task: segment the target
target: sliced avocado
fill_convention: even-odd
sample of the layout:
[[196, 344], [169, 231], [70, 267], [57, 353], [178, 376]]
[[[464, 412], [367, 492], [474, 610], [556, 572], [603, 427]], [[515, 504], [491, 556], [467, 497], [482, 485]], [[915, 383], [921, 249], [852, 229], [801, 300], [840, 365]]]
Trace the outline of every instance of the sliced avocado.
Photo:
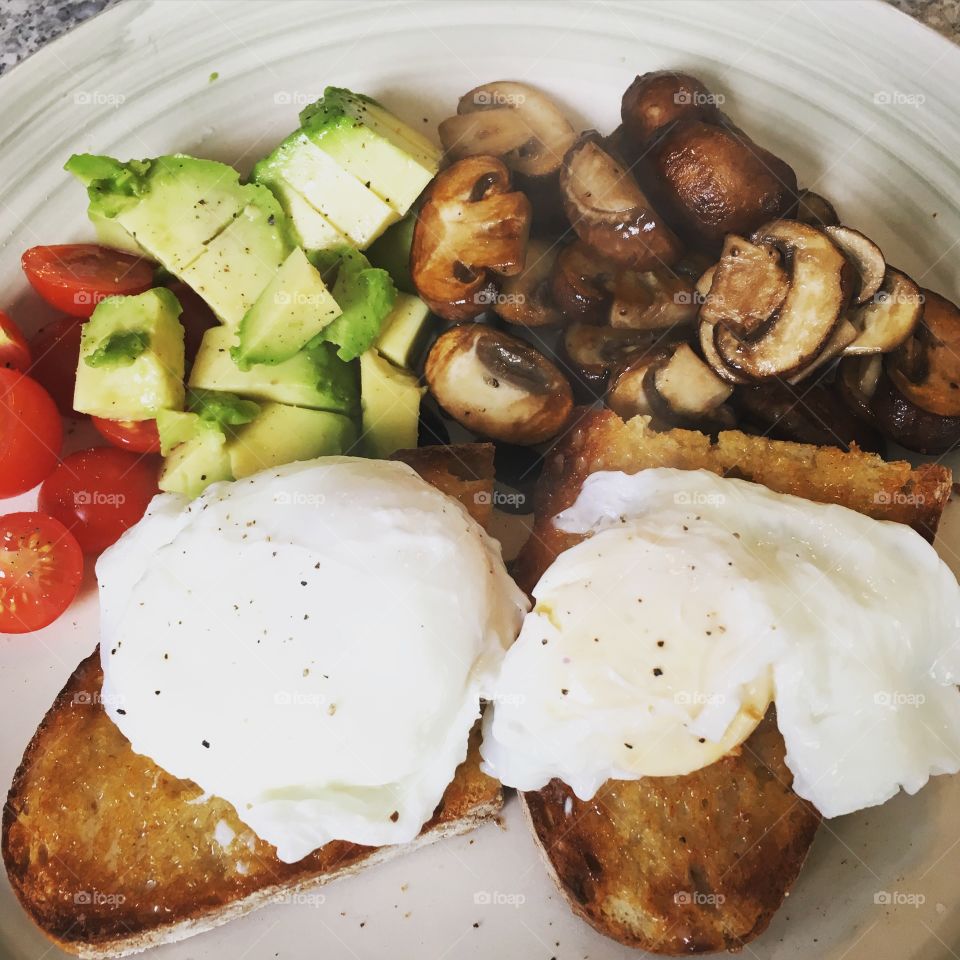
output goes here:
[[345, 246], [330, 250], [314, 252], [313, 259], [322, 275], [332, 286], [332, 294], [342, 311], [339, 317], [323, 329], [314, 342], [325, 342], [337, 345], [339, 358], [346, 361], [355, 359], [372, 345], [394, 304], [396, 291], [387, 271], [372, 267], [362, 253]]
[[398, 290], [411, 294], [417, 293], [410, 271], [409, 262], [416, 217], [411, 214], [389, 228], [371, 246], [366, 253], [372, 265], [387, 270]]
[[222, 163], [179, 155], [163, 156], [150, 160], [120, 162], [112, 158], [89, 155], [73, 155], [64, 168], [88, 184], [89, 215], [112, 221], [127, 231], [138, 245], [169, 270], [177, 275], [203, 253], [207, 245], [247, 206], [274, 201], [255, 185], [240, 185], [238, 172]]
[[211, 483], [233, 479], [227, 445], [227, 439], [223, 432], [212, 427], [207, 429], [201, 429], [190, 439], [177, 445], [167, 457], [160, 472], [158, 483], [160, 489], [166, 492], [182, 494], [192, 499], [200, 494]]
[[356, 429], [352, 421], [342, 414], [308, 409], [277, 403], [265, 403], [260, 414], [254, 421], [238, 430], [228, 444], [232, 473], [237, 480], [269, 467], [322, 456], [342, 454], [352, 446], [356, 439]]
[[301, 115], [302, 129], [314, 144], [329, 156], [343, 169], [363, 184], [401, 215], [405, 214], [438, 170], [440, 157], [439, 149], [421, 149], [422, 143], [414, 147], [419, 137], [412, 130], [373, 101], [359, 97], [346, 90], [331, 87], [326, 90], [323, 98], [306, 109]]
[[313, 207], [301, 194], [282, 179], [274, 178], [269, 182], [269, 187], [282, 205], [299, 245], [305, 250], [320, 250], [345, 244], [349, 245], [351, 240]]
[[273, 365], [255, 364], [242, 371], [230, 354], [234, 333], [225, 327], [215, 327], [205, 333], [189, 379], [189, 388], [235, 393], [239, 396], [349, 414], [355, 413], [359, 405], [357, 374], [354, 366], [339, 359], [327, 343], [304, 349], [285, 361]]
[[341, 308], [326, 286], [319, 272], [300, 249], [296, 248], [289, 256], [240, 323], [237, 346], [233, 348], [233, 358], [241, 367], [255, 363], [279, 363], [292, 357], [342, 313]]
[[430, 311], [426, 304], [418, 297], [402, 293], [398, 293], [392, 310], [383, 323], [375, 345], [379, 353], [393, 364], [406, 369], [412, 368], [416, 356], [430, 326]]
[[[259, 184], [275, 189], [282, 195], [284, 187], [291, 188], [353, 244], [362, 250], [401, 216], [361, 182], [342, 169], [333, 158], [318, 148], [302, 130], [298, 130], [279, 145], [274, 152], [255, 165], [252, 178]], [[302, 235], [309, 231], [295, 219], [292, 226]], [[295, 209], [288, 207], [288, 213], [295, 214]]]
[[371, 457], [386, 458], [398, 449], [417, 447], [420, 400], [426, 388], [419, 387], [417, 377], [392, 365], [374, 350], [369, 350], [360, 357], [361, 377], [362, 432], [363, 450]]
[[178, 318], [182, 309], [176, 298], [167, 288], [156, 288], [139, 295], [110, 297], [99, 303], [89, 321], [83, 324], [73, 407], [78, 411], [103, 418], [135, 421], [155, 418], [161, 409], [182, 409], [184, 400], [184, 332]]
[[162, 410], [157, 413], [156, 419], [161, 448], [161, 454], [166, 457], [180, 444], [190, 441], [202, 431], [206, 425], [197, 414], [185, 411]]
[[227, 429], [244, 425], [254, 420], [260, 413], [260, 406], [255, 402], [227, 392], [206, 390], [190, 390], [187, 397], [187, 405], [190, 412], [195, 414], [206, 423], [211, 423], [222, 429]]
[[278, 202], [269, 191], [263, 191], [260, 203], [245, 206], [233, 220], [207, 245], [206, 250], [189, 265], [181, 270], [179, 276], [203, 298], [222, 322], [235, 328], [274, 277], [294, 248], [286, 233], [286, 219]]

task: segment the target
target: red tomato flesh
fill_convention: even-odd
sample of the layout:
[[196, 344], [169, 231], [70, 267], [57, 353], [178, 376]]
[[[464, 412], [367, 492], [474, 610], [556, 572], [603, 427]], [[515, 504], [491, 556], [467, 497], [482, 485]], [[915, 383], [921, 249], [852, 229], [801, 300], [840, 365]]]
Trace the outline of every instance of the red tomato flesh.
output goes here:
[[139, 453], [160, 453], [161, 447], [156, 420], [132, 421], [125, 421], [91, 417], [92, 423], [100, 434], [116, 447]]
[[100, 447], [76, 452], [66, 457], [41, 486], [38, 502], [39, 509], [60, 521], [76, 538], [84, 553], [99, 553], [113, 543], [142, 517], [152, 497], [157, 494], [158, 458], [140, 455], [111, 447]]
[[56, 405], [46, 390], [33, 379], [15, 371], [0, 369], [0, 498], [12, 497], [30, 490], [48, 476], [57, 464], [63, 437], [62, 423]]
[[100, 301], [109, 296], [140, 294], [153, 287], [153, 267], [149, 262], [127, 253], [94, 244], [69, 244], [65, 245], [39, 246], [28, 249], [22, 256], [21, 264], [29, 282], [46, 302], [72, 316], [88, 318]]
[[73, 399], [83, 323], [72, 317], [65, 317], [48, 324], [35, 334], [29, 343], [34, 359], [28, 371], [52, 396], [61, 414], [67, 417], [81, 417], [73, 408]]
[[79, 590], [83, 572], [83, 556], [77, 541], [59, 521], [43, 514], [23, 512], [0, 516], [0, 633], [17, 634], [38, 630], [53, 622], [67, 609]]
[[16, 370], [22, 372], [26, 372], [30, 366], [31, 358], [29, 347], [22, 333], [10, 317], [0, 310], [0, 368]]

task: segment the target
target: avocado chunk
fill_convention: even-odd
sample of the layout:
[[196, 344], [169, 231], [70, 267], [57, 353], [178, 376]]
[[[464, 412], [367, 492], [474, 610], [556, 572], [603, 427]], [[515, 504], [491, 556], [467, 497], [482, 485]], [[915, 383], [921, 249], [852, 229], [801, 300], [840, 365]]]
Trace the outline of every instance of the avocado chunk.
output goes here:
[[237, 430], [227, 446], [233, 475], [237, 480], [267, 468], [297, 461], [345, 453], [356, 441], [356, 429], [352, 421], [342, 414], [308, 409], [276, 403], [265, 403], [258, 417], [249, 424]]
[[291, 358], [343, 312], [327, 288], [319, 272], [309, 261], [301, 249], [295, 248], [240, 323], [237, 347], [233, 348], [233, 358], [242, 367], [256, 363], [278, 363]]
[[394, 366], [374, 350], [369, 350], [361, 356], [362, 446], [367, 455], [376, 458], [386, 458], [399, 449], [417, 447], [420, 400], [426, 388], [421, 388], [415, 376]]
[[165, 492], [182, 494], [192, 499], [200, 495], [211, 483], [233, 479], [225, 434], [213, 425], [200, 430], [190, 439], [180, 443], [172, 450], [165, 460], [158, 479], [159, 488]]
[[184, 401], [184, 332], [179, 320], [181, 308], [175, 296], [167, 288], [156, 288], [136, 296], [108, 297], [98, 304], [91, 318], [83, 325], [73, 407], [78, 411], [103, 418], [136, 421], [155, 418], [161, 409], [182, 409]]
[[362, 253], [346, 246], [329, 250], [314, 252], [313, 259], [322, 274], [332, 285], [332, 294], [343, 312], [320, 333], [314, 342], [327, 342], [337, 345], [339, 359], [347, 361], [355, 359], [370, 347], [379, 334], [384, 321], [392, 309], [397, 294], [387, 271], [372, 267]]
[[409, 264], [413, 233], [416, 221], [415, 215], [411, 214], [402, 220], [388, 228], [370, 247], [367, 253], [370, 262], [375, 266], [385, 269], [390, 275], [398, 290], [410, 294], [416, 294], [417, 290], [413, 282]]
[[409, 369], [413, 367], [417, 355], [430, 327], [430, 311], [426, 304], [416, 296], [400, 293], [396, 297], [393, 309], [384, 321], [375, 345], [380, 355], [399, 367]]
[[145, 252], [177, 276], [204, 252], [207, 244], [229, 225], [247, 206], [275, 203], [274, 198], [257, 185], [240, 185], [238, 172], [222, 163], [179, 155], [123, 163], [112, 158], [92, 155], [73, 155], [64, 168], [87, 185], [90, 217], [112, 221], [122, 227]]
[[271, 190], [280, 202], [287, 216], [289, 225], [300, 247], [306, 250], [319, 250], [351, 243], [350, 238], [336, 227], [317, 210], [296, 190], [284, 180], [274, 177], [269, 184]]
[[320, 344], [306, 348], [283, 362], [275, 364], [253, 364], [243, 371], [230, 356], [235, 334], [226, 327], [217, 327], [206, 331], [189, 377], [189, 388], [197, 390], [222, 391], [257, 400], [271, 401], [352, 415], [359, 407], [359, 398], [357, 377], [355, 367], [339, 359], [330, 344]]
[[[381, 199], [361, 182], [345, 171], [326, 153], [318, 148], [302, 130], [298, 130], [279, 145], [274, 152], [256, 165], [253, 171], [254, 182], [272, 188], [283, 201], [287, 189], [291, 190], [358, 248], [364, 249], [389, 226], [400, 218], [400, 214]], [[296, 218], [297, 210], [289, 202], [285, 209], [292, 220], [294, 228], [302, 239], [317, 228], [313, 219], [305, 225]]]
[[304, 110], [301, 116], [302, 129], [314, 144], [345, 170], [401, 215], [405, 214], [439, 169], [440, 151], [374, 101], [340, 88], [328, 87], [321, 99]]

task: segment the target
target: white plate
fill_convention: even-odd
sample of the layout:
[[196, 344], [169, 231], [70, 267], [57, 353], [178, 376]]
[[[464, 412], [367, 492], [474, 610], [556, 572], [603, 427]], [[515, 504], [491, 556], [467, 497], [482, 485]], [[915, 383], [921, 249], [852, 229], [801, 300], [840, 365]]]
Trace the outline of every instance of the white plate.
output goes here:
[[[847, 221], [876, 239], [893, 261], [932, 288], [956, 299], [960, 130], [957, 88], [960, 50], [880, 3], [744, 3], [404, 2], [379, 5], [348, 3], [141, 3], [130, 0], [43, 50], [0, 82], [0, 289], [5, 306], [30, 329], [47, 315], [27, 291], [17, 264], [23, 248], [89, 237], [82, 191], [60, 168], [74, 150], [108, 153], [125, 158], [182, 150], [248, 167], [295, 125], [298, 109], [332, 83], [371, 93], [427, 133], [454, 108], [457, 96], [479, 82], [507, 76], [532, 82], [556, 96], [580, 125], [609, 130], [617, 123], [621, 94], [636, 73], [663, 67], [689, 68], [728, 98], [725, 107], [754, 137], [793, 163], [803, 183], [833, 198]], [[494, 825], [321, 890], [323, 903], [272, 906], [210, 934], [155, 951], [156, 958], [385, 957], [613, 958], [635, 956], [572, 917], [548, 881], [514, 803], [509, 803], [503, 830]], [[744, 951], [749, 958], [947, 958], [960, 940], [960, 913], [955, 910], [960, 838], [960, 780], [939, 779], [915, 798], [899, 797], [884, 807], [825, 824], [795, 889], [766, 934]], [[62, 621], [38, 635], [0, 638], [0, 781], [5, 789], [26, 743], [56, 692], [96, 639], [96, 605], [89, 576], [83, 597]], [[57, 955], [21, 912], [4, 877], [0, 882], [0, 955], [25, 960]], [[949, 514], [940, 549], [951, 563], [960, 542], [957, 517]], [[6, 509], [31, 506], [29, 494]]]

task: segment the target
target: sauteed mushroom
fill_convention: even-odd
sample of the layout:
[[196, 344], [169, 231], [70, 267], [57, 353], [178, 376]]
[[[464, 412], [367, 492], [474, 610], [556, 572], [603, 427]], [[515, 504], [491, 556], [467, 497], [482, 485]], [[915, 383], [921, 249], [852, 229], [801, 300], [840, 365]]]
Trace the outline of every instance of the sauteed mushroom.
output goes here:
[[733, 391], [733, 387], [721, 379], [696, 354], [688, 344], [683, 343], [676, 346], [667, 360], [654, 368], [645, 385], [652, 407], [656, 411], [661, 401], [665, 406], [666, 411], [685, 420], [698, 421], [708, 416], [729, 398]]
[[559, 323], [564, 318], [553, 300], [550, 288], [550, 278], [560, 250], [556, 244], [546, 241], [533, 239], [528, 243], [525, 260], [525, 266], [522, 272], [503, 281], [493, 307], [494, 311], [507, 322], [521, 326], [536, 327]]
[[606, 258], [602, 257], [581, 241], [577, 241], [560, 250], [550, 277], [551, 294], [554, 302], [566, 316], [587, 322], [601, 323], [608, 314], [612, 297], [611, 290], [617, 267]]
[[825, 226], [824, 231], [839, 248], [855, 268], [859, 277], [859, 291], [854, 299], [857, 304], [863, 304], [873, 298], [883, 283], [886, 270], [886, 262], [880, 249], [874, 242], [858, 231], [845, 226]]
[[419, 294], [435, 313], [449, 320], [471, 319], [485, 310], [490, 302], [489, 287], [494, 275], [512, 276], [522, 271], [530, 220], [530, 203], [522, 193], [511, 191], [509, 171], [500, 160], [486, 155], [461, 160], [439, 174], [427, 191], [414, 230], [410, 260], [412, 278]]
[[923, 297], [918, 286], [906, 275], [892, 268], [887, 268], [881, 287], [872, 295], [872, 299], [849, 314], [851, 320], [858, 332], [856, 338], [843, 350], [847, 354], [885, 353], [896, 349], [912, 334], [924, 312]]
[[575, 372], [579, 381], [587, 388], [584, 392], [590, 400], [602, 395], [611, 370], [621, 364], [626, 358], [650, 348], [654, 341], [653, 335], [647, 331], [598, 326], [582, 323], [573, 323], [566, 329], [562, 344], [562, 349], [565, 361]]
[[833, 205], [824, 197], [808, 189], [802, 189], [798, 195], [794, 218], [806, 224], [820, 228], [839, 224], [839, 217]]
[[443, 409], [456, 421], [480, 435], [520, 445], [530, 445], [548, 440], [561, 430], [569, 418], [573, 404], [571, 387], [558, 368], [529, 344], [483, 324], [466, 324], [453, 327], [440, 336], [431, 349], [426, 362], [425, 375], [432, 394]]
[[718, 113], [714, 97], [701, 81], [687, 74], [668, 71], [655, 71], [637, 77], [624, 94], [621, 106], [621, 115], [624, 131], [636, 146], [641, 147], [665, 127], [679, 120], [693, 117], [714, 119]]
[[582, 135], [568, 152], [560, 172], [560, 188], [568, 218], [577, 235], [587, 244], [617, 264], [642, 270], [669, 265], [680, 257], [682, 246], [626, 167], [605, 150], [597, 131], [588, 131]]

